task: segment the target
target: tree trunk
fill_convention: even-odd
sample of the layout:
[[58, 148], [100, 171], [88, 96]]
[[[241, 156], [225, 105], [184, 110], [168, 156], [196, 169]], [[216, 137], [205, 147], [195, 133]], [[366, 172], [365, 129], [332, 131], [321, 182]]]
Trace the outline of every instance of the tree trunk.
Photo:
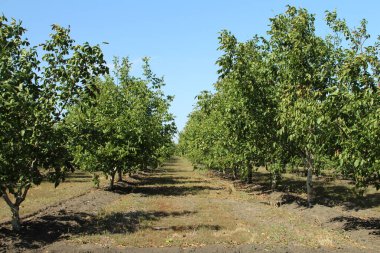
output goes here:
[[24, 187], [24, 191], [19, 192], [16, 194], [16, 198], [15, 203], [12, 203], [5, 189], [1, 189], [2, 196], [3, 198], [10, 208], [12, 213], [12, 220], [11, 222], [13, 231], [19, 232], [21, 229], [21, 221], [19, 213], [19, 208], [21, 204], [25, 199], [28, 191], [30, 187], [30, 184], [28, 184]]
[[15, 207], [11, 207], [12, 215], [12, 220], [11, 222], [13, 231], [19, 232], [21, 229], [21, 222], [19, 214], [19, 206], [13, 206]]
[[247, 162], [247, 171], [248, 169], [247, 174], [247, 183], [250, 184], [252, 183], [253, 172], [251, 163], [249, 162]]
[[272, 172], [271, 175], [271, 189], [273, 192], [276, 188], [278, 180], [278, 173], [276, 172]]
[[119, 167], [117, 171], [118, 175], [118, 182], [122, 182], [123, 180], [123, 175], [121, 167], [120, 169]]
[[112, 170], [110, 182], [110, 187], [109, 185], [110, 190], [113, 190], [114, 188], [114, 183], [116, 171], [115, 169], [113, 172]]
[[142, 166], [142, 171], [147, 172], [147, 166], [146, 162], [143, 162], [141, 168]]
[[307, 165], [306, 163], [307, 169], [307, 180], [306, 184], [307, 190], [307, 199], [309, 208], [313, 207], [312, 206], [313, 196], [312, 198], [313, 193], [312, 176], [314, 163], [313, 165], [313, 159], [311, 155], [307, 153], [307, 158], [306, 156], [307, 161]]
[[234, 180], [237, 180], [238, 175], [238, 171], [237, 167], [234, 167], [233, 170], [233, 176]]
[[308, 204], [309, 208], [312, 207], [312, 190], [313, 192], [312, 183], [312, 168], [310, 167], [308, 167], [307, 174], [307, 196]]

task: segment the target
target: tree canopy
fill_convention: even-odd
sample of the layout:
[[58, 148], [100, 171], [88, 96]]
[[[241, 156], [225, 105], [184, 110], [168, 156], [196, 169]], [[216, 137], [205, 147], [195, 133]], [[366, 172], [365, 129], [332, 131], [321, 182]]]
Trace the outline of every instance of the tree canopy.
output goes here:
[[[0, 140], [2, 144], [0, 148], [0, 189], [2, 196], [13, 212], [13, 226], [16, 230], [20, 229], [19, 212], [19, 206], [24, 200], [30, 187], [34, 184], [39, 184], [45, 178], [52, 181], [57, 185], [64, 177], [65, 172], [72, 169], [71, 162], [71, 157], [65, 146], [67, 135], [62, 126], [68, 106], [76, 104], [82, 97], [95, 93], [93, 78], [108, 71], [103, 58], [103, 54], [99, 46], [90, 46], [87, 42], [79, 46], [70, 36], [70, 30], [56, 25], [52, 25], [52, 32], [49, 39], [38, 46], [31, 46], [28, 40], [24, 36], [25, 30], [20, 23], [13, 20], [9, 22], [3, 15], [0, 19], [1, 30], [0, 43], [2, 52], [0, 62]], [[41, 59], [37, 55], [38, 50], [43, 52]], [[14, 201], [8, 196], [13, 195]]]
[[316, 34], [314, 24], [316, 18], [305, 9], [288, 6], [287, 11], [270, 19], [269, 31], [263, 36], [256, 35], [250, 40], [240, 43], [229, 31], [221, 31], [219, 38], [222, 55], [217, 62], [219, 69], [219, 77], [215, 85], [215, 93], [203, 92], [198, 98], [197, 105], [189, 116], [188, 122], [180, 135], [179, 148], [195, 165], [224, 170], [233, 170], [234, 174], [239, 174], [251, 183], [252, 167], [264, 166], [271, 172], [273, 188], [287, 166], [302, 166], [307, 169], [307, 189], [309, 206], [312, 202], [312, 175], [327, 168], [353, 180], [358, 188], [370, 185], [380, 186], [379, 147], [379, 64], [379, 40], [368, 46], [364, 43], [370, 36], [366, 30], [366, 21], [362, 20], [360, 28], [349, 29], [344, 20], [338, 18], [336, 12], [326, 12], [326, 21], [333, 33], [323, 38]]
[[172, 153], [165, 152], [172, 144], [172, 138], [176, 130], [173, 116], [168, 110], [173, 97], [164, 95], [162, 88], [164, 80], [155, 76], [149, 67], [148, 58], [144, 59], [144, 69], [145, 79], [130, 76], [129, 72], [131, 65], [127, 58], [114, 59], [114, 76], [109, 75], [103, 80], [97, 79], [97, 85], [99, 92], [95, 100], [90, 99], [70, 108], [67, 119], [67, 125], [71, 132], [68, 146], [74, 157], [74, 162], [81, 168], [92, 172], [101, 171], [111, 178], [109, 187], [113, 189], [115, 174], [119, 171], [120, 181], [122, 172], [130, 172], [150, 166], [155, 167]]

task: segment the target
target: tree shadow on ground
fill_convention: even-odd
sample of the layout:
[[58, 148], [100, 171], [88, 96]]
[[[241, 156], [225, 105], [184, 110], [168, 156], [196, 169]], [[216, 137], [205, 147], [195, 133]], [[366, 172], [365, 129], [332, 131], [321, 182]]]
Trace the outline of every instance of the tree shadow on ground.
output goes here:
[[217, 231], [223, 229], [221, 228], [224, 228], [219, 225], [211, 225], [201, 224], [199, 225], [195, 225], [177, 226], [169, 226], [165, 227], [159, 226], [145, 226], [140, 228], [143, 229], [158, 230], [162, 231], [169, 230], [181, 232], [186, 231], [191, 231], [200, 230], [204, 229]]
[[160, 175], [161, 174], [178, 175], [177, 173], [181, 173], [185, 171], [184, 170], [180, 168], [178, 168], [178, 164], [172, 163], [174, 164], [171, 164], [165, 165], [165, 167], [153, 170], [151, 173]]
[[[380, 192], [371, 193], [364, 196], [359, 196], [353, 190], [351, 185], [346, 181], [344, 185], [335, 183], [330, 180], [329, 182], [326, 178], [320, 177], [322, 178], [315, 178], [313, 183], [314, 187], [313, 204], [317, 204], [329, 207], [341, 206], [346, 210], [353, 210], [366, 209], [380, 206]], [[281, 197], [278, 201], [278, 205], [283, 205], [295, 203], [296, 204], [303, 207], [307, 207], [308, 205], [306, 198], [301, 197], [300, 195], [306, 192], [306, 179], [298, 176], [286, 176], [281, 179], [276, 188], [275, 192], [283, 193]], [[269, 194], [273, 192], [271, 185], [270, 173], [256, 172], [253, 175], [253, 184], [248, 185], [242, 182], [238, 183], [242, 188], [249, 192], [259, 194]]]
[[200, 229], [220, 230], [222, 228], [217, 225], [209, 225], [205, 224], [185, 226], [180, 226], [158, 227], [143, 225], [145, 221], [157, 221], [166, 217], [180, 217], [192, 215], [196, 213], [191, 211], [174, 212], [152, 211], [117, 212], [105, 215], [97, 215], [81, 212], [66, 212], [62, 209], [59, 213], [40, 217], [24, 222], [20, 234], [14, 232], [7, 228], [0, 228], [0, 241], [6, 245], [14, 247], [13, 249], [8, 247], [9, 251], [15, 250], [19, 251], [23, 249], [37, 249], [51, 243], [77, 235], [95, 235], [108, 233], [113, 234], [117, 234], [134, 233], [141, 229], [182, 231]]
[[329, 221], [332, 222], [343, 222], [343, 228], [345, 231], [362, 230], [360, 229], [372, 230], [369, 234], [380, 236], [380, 219], [378, 218], [372, 218], [364, 219], [356, 217], [350, 216], [340, 216], [334, 218]]
[[[2, 241], [8, 245], [12, 246], [19, 251], [22, 249], [36, 249], [48, 244], [52, 243], [60, 239], [68, 238], [70, 234], [75, 234], [81, 226], [85, 223], [87, 219], [93, 219], [93, 215], [79, 212], [77, 213], [50, 215], [45, 216], [28, 221], [24, 221], [22, 224], [22, 228], [20, 233], [16, 233], [8, 228], [0, 228], [0, 241]], [[9, 251], [13, 250], [11, 247]]]
[[[363, 197], [358, 197], [351, 193], [344, 195], [347, 190], [343, 187], [328, 187], [319, 187], [315, 189], [315, 195], [312, 201], [314, 205], [316, 204], [329, 207], [342, 206], [346, 210], [354, 210], [367, 209], [379, 206], [380, 204], [380, 193], [369, 194]], [[292, 193], [284, 193], [278, 201], [278, 205], [285, 205], [294, 203], [302, 207], [308, 207], [307, 199]], [[331, 191], [331, 193], [326, 193], [326, 191]]]
[[183, 184], [202, 183], [202, 181], [198, 180], [190, 180], [192, 179], [188, 177], [172, 176], [164, 176], [160, 177], [149, 177], [142, 179], [142, 184], [145, 185], [170, 185]]
[[152, 211], [134, 211], [126, 213], [118, 212], [101, 216], [95, 218], [89, 223], [81, 227], [81, 233], [89, 235], [94, 234], [102, 234], [106, 232], [113, 234], [128, 233], [132, 233], [136, 232], [141, 229], [146, 228], [150, 228], [146, 226], [142, 227], [141, 224], [145, 221], [157, 221], [162, 218], [169, 217], [178, 217], [191, 215], [197, 212], [188, 211], [176, 212]]
[[140, 184], [137, 186], [123, 186], [115, 185], [113, 191], [113, 192], [124, 195], [124, 194], [137, 193], [141, 193], [144, 197], [155, 196], [181, 196], [194, 195], [198, 194], [202, 192], [215, 191], [225, 189], [221, 187], [199, 186], [182, 186], [184, 185], [176, 186], [165, 186], [149, 185], [145, 186]]
[[133, 179], [138, 181], [138, 183], [131, 184], [126, 181], [116, 183], [113, 190], [115, 193], [122, 194], [139, 193], [145, 196], [178, 196], [195, 195], [204, 192], [221, 190], [225, 188], [222, 187], [215, 187], [204, 185], [193, 185], [196, 184], [202, 183], [205, 181], [198, 180], [194, 180], [190, 177], [182, 176], [173, 176], [166, 174], [161, 176], [157, 176], [157, 174], [148, 174], [144, 175], [140, 174], [141, 175], [133, 175]]
[[169, 165], [173, 165], [178, 163], [181, 159], [180, 159], [177, 157], [172, 157], [170, 158], [160, 166], [165, 167]]

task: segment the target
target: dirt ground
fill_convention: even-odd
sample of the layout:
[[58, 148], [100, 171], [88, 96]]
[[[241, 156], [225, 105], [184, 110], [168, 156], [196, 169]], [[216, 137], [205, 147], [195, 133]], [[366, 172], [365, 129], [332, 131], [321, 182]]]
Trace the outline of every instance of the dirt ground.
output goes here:
[[317, 204], [311, 209], [303, 207], [302, 195], [294, 195], [282, 192], [268, 193], [230, 181], [205, 173], [194, 171], [186, 160], [177, 158], [166, 164], [159, 172], [141, 174], [118, 184], [116, 191], [110, 192], [103, 189], [93, 190], [85, 194], [46, 208], [23, 221], [23, 232], [19, 235], [13, 233], [8, 225], [0, 225], [0, 252], [170, 252], [320, 252], [380, 252], [380, 217], [377, 205], [364, 208], [347, 208], [350, 204], [334, 205]]
[[[93, 189], [92, 175], [88, 173], [80, 171], [76, 171], [75, 173], [69, 174], [65, 181], [60, 184], [56, 189], [53, 183], [47, 182], [42, 182], [39, 186], [34, 186], [29, 190], [28, 195], [24, 202], [20, 205], [20, 215], [23, 217], [35, 214], [41, 211], [41, 208], [48, 207], [69, 199], [77, 197], [81, 195], [86, 194]], [[9, 219], [11, 213], [5, 201], [0, 200], [0, 224]], [[11, 199], [13, 199], [11, 195]]]

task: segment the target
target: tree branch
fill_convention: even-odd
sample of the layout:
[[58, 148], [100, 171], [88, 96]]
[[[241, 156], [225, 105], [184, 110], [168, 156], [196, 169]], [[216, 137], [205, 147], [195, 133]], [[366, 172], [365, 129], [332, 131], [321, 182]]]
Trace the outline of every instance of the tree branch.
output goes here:
[[16, 199], [15, 205], [18, 206], [25, 200], [27, 194], [29, 189], [30, 189], [31, 185], [29, 182], [25, 187], [24, 192], [20, 195], [22, 196], [18, 196]]
[[5, 191], [2, 190], [2, 196], [5, 201], [11, 209], [14, 209], [15, 208], [15, 204], [13, 204], [8, 195]]

